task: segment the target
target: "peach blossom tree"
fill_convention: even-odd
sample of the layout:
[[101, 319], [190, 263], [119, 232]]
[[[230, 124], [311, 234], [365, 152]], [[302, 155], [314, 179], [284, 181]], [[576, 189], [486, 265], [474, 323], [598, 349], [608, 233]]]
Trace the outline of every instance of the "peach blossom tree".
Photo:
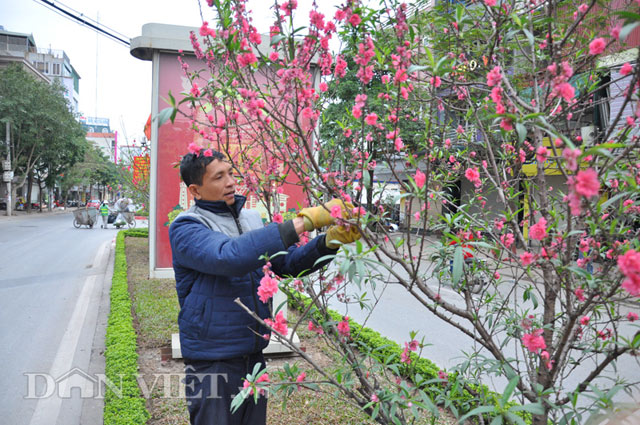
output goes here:
[[[266, 391], [294, 391], [301, 388], [335, 392], [381, 423], [408, 423], [428, 410], [436, 416], [441, 405], [459, 417], [483, 423], [582, 423], [586, 418], [618, 408], [613, 396], [621, 390], [637, 396], [637, 384], [615, 365], [622, 360], [634, 362], [640, 343], [637, 324], [640, 289], [640, 177], [637, 49], [629, 43], [640, 18], [636, 1], [493, 0], [456, 2], [413, 1], [410, 5], [394, 0], [367, 3], [350, 0], [330, 10], [315, 1], [308, 16], [297, 16], [298, 1], [275, 2], [269, 34], [259, 34], [245, 0], [207, 0], [206, 21], [190, 38], [202, 68], [194, 69], [180, 58], [192, 88], [179, 101], [170, 94], [171, 112], [187, 114], [200, 141], [188, 147], [195, 152], [212, 148], [227, 153], [241, 175], [243, 187], [261, 197], [275, 221], [282, 218], [273, 201], [288, 181], [303, 187], [311, 205], [336, 196], [355, 205], [346, 224], [360, 228], [362, 241], [341, 248], [332, 265], [319, 276], [277, 278], [267, 265], [259, 293], [264, 301], [280, 290], [308, 297], [298, 322], [289, 324], [276, 306], [268, 323], [275, 335], [302, 355], [316, 369], [313, 380], [292, 365], [276, 384], [261, 370], [249, 377], [241, 397]], [[428, 357], [430, 343], [408, 328], [403, 352], [385, 357], [358, 343], [357, 331], [347, 316], [349, 309], [374, 310], [378, 304], [361, 293], [395, 282], [424, 308], [424, 320], [443, 321], [464, 334], [470, 342], [458, 367], [428, 376], [416, 368], [417, 354]], [[323, 369], [292, 344], [291, 329], [308, 328], [339, 354], [337, 364]], [[389, 231], [394, 206], [399, 205], [399, 232]], [[481, 384], [499, 377], [498, 396]]]

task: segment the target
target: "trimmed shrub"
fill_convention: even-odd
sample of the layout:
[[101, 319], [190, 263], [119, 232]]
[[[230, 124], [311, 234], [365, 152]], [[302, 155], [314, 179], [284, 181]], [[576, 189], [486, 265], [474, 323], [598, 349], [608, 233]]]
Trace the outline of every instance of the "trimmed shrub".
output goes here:
[[116, 239], [115, 258], [114, 270], [110, 295], [110, 311], [106, 333], [105, 370], [107, 379], [114, 384], [114, 388], [106, 387], [104, 411], [104, 425], [122, 425], [145, 424], [150, 416], [146, 408], [146, 401], [143, 397], [137, 381], [138, 372], [136, 335], [131, 314], [131, 301], [128, 290], [127, 269], [124, 240], [126, 232], [136, 232], [136, 230], [119, 231]]

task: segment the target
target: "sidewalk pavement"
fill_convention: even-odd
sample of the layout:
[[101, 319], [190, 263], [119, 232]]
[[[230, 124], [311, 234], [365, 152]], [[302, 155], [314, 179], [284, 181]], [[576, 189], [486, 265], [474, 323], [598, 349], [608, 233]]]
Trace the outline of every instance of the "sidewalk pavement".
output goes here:
[[45, 215], [53, 215], [69, 213], [77, 208], [63, 208], [60, 207], [50, 210], [43, 208], [42, 212], [38, 209], [34, 209], [29, 213], [26, 211], [20, 211], [12, 210], [12, 216], [7, 216], [7, 211], [5, 210], [0, 211], [0, 222], [25, 218], [41, 217]]

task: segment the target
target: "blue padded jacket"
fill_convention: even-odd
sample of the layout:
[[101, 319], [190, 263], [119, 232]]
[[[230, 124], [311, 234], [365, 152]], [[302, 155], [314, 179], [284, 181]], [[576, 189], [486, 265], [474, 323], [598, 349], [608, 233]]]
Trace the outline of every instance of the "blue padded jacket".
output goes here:
[[260, 301], [257, 292], [265, 261], [258, 258], [263, 255], [272, 256], [278, 252], [287, 251], [287, 255], [280, 255], [271, 259], [272, 269], [278, 276], [297, 276], [302, 273], [309, 273], [325, 265], [329, 260], [316, 263], [319, 258], [337, 252], [326, 247], [323, 234], [303, 246], [297, 246], [298, 238], [292, 222], [263, 224], [258, 212], [242, 208], [247, 198], [237, 195], [235, 203], [229, 207], [224, 201], [211, 202], [198, 200], [194, 206], [179, 215], [170, 227], [169, 232], [180, 312], [178, 318], [182, 354], [185, 359], [196, 360], [215, 360], [236, 358], [261, 351], [269, 344], [261, 335], [269, 332], [233, 301], [237, 298], [264, 319], [271, 316], [269, 305]]

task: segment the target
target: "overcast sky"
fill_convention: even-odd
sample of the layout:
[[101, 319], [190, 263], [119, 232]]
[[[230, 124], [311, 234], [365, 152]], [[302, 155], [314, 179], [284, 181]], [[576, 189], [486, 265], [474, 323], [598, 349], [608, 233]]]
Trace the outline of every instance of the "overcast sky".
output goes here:
[[[128, 47], [97, 34], [94, 30], [70, 20], [53, 11], [37, 0], [0, 0], [0, 24], [8, 31], [32, 34], [38, 47], [64, 50], [80, 77], [79, 108], [82, 115], [109, 118], [112, 130], [118, 130], [120, 144], [124, 144], [126, 135], [130, 142], [134, 139], [139, 140], [143, 137], [143, 128], [150, 113], [151, 101], [151, 62], [141, 61], [130, 55]], [[51, 1], [59, 6], [63, 5], [89, 17], [130, 38], [140, 37], [142, 26], [146, 23], [159, 23], [192, 26], [201, 26], [199, 0], [63, 0], [63, 2]], [[249, 0], [249, 6], [254, 12], [255, 24], [260, 32], [267, 32], [271, 21], [270, 0]], [[333, 4], [339, 4], [339, 0], [319, 0], [327, 15], [333, 16]], [[299, 0], [301, 15], [307, 17], [311, 0]], [[211, 21], [212, 16], [205, 0], [201, 0], [205, 20]]]

